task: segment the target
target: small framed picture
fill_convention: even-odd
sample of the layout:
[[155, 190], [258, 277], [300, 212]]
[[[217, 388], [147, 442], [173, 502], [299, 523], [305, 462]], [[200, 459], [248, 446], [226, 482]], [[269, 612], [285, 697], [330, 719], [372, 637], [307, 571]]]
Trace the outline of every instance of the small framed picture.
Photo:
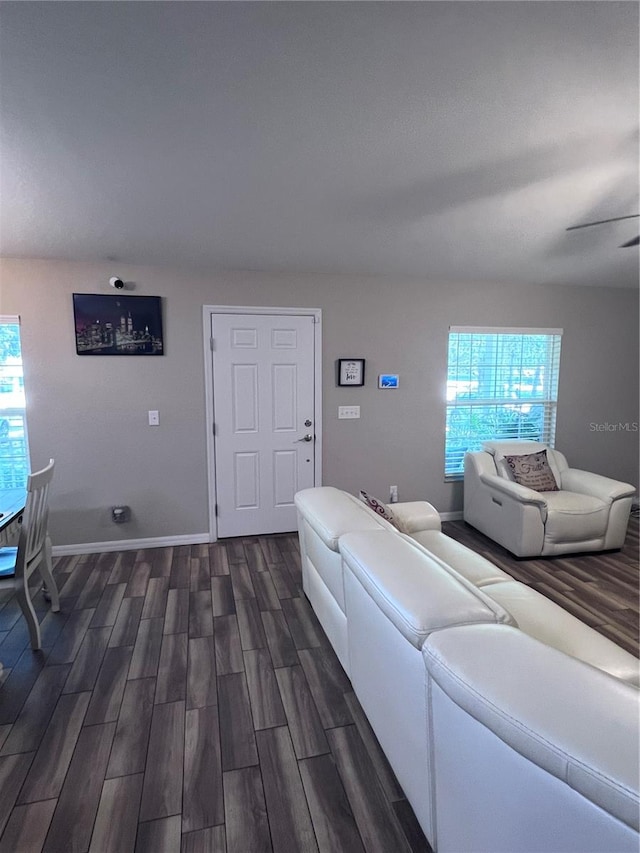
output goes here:
[[338, 386], [364, 386], [365, 363], [365, 359], [338, 359]]

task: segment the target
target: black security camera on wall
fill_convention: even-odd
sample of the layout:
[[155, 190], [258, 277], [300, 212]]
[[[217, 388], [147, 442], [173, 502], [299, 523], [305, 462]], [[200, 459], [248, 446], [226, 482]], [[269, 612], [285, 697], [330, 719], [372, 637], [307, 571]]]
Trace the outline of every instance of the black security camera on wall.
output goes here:
[[124, 281], [116, 276], [111, 277], [109, 282], [112, 287], [118, 290], [124, 289]]

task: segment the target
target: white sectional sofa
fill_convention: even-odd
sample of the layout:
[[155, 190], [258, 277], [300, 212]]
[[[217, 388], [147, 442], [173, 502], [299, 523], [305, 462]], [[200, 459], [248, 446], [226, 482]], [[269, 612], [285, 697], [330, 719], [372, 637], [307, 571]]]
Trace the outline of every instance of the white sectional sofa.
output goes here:
[[610, 853], [638, 850], [638, 772], [640, 703], [638, 660], [550, 601], [441, 532], [438, 512], [426, 501], [391, 506], [407, 533], [402, 533], [354, 497], [330, 486], [301, 491], [297, 496], [304, 589], [339, 658], [432, 847], [442, 852]]

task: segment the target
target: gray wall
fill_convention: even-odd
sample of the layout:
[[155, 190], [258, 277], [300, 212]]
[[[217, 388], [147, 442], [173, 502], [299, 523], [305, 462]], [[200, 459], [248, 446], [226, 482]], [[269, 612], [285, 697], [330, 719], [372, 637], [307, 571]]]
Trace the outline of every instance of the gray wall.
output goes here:
[[[233, 272], [208, 274], [116, 264], [89, 264], [7, 259], [0, 261], [0, 314], [21, 314], [32, 466], [37, 469], [53, 455], [57, 465], [51, 504], [51, 530], [54, 544], [66, 545], [208, 532], [202, 305], [223, 304], [313, 307], [323, 310], [324, 482], [355, 492], [362, 487], [386, 500], [389, 484], [398, 484], [400, 500], [428, 499], [443, 513], [462, 509], [462, 484], [443, 482], [444, 411], [448, 325], [502, 325], [564, 328], [556, 446], [567, 453], [570, 464], [638, 484], [638, 432], [594, 428], [600, 424], [638, 423], [638, 293], [610, 288], [440, 284], [436, 281]], [[164, 296], [165, 357], [80, 358], [74, 351], [72, 292], [113, 293], [107, 282], [114, 273], [136, 284], [134, 294]], [[360, 389], [335, 387], [335, 360], [340, 357], [365, 357], [367, 385]], [[117, 502], [131, 505], [135, 517], [127, 527], [111, 523], [109, 507]], [[378, 372], [400, 373], [399, 391], [381, 391], [376, 388]], [[360, 404], [361, 420], [337, 421], [339, 404]], [[160, 410], [160, 428], [147, 426], [147, 410]]]

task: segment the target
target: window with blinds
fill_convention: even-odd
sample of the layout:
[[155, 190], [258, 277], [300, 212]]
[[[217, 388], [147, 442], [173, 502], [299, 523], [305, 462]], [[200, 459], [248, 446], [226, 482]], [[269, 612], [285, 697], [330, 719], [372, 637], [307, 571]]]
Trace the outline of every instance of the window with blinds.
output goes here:
[[562, 329], [551, 329], [451, 327], [449, 333], [445, 449], [445, 479], [462, 479], [465, 451], [480, 449], [483, 441], [494, 439], [534, 439], [554, 446]]
[[0, 489], [25, 488], [29, 470], [29, 459], [27, 435], [25, 400], [19, 316], [0, 316]]

